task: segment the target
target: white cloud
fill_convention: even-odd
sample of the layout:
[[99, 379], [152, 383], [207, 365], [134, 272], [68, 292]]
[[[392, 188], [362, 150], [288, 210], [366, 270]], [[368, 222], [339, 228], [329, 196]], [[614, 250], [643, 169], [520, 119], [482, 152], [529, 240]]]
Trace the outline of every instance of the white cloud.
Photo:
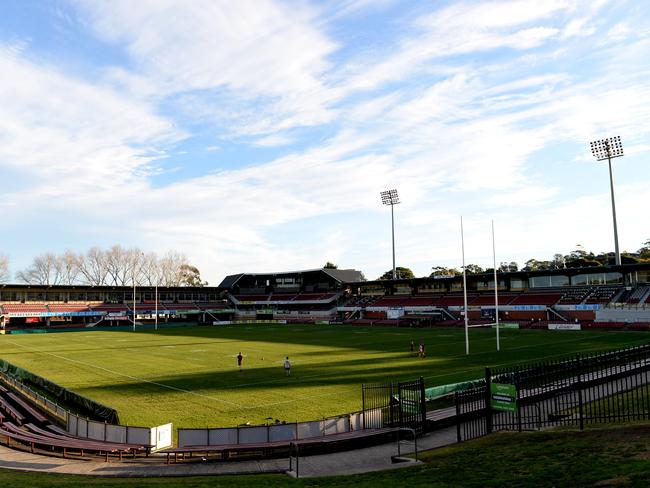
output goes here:
[[[195, 92], [201, 90], [223, 89], [240, 99], [252, 102], [263, 102], [270, 113], [266, 115], [282, 128], [312, 124], [328, 118], [327, 107], [321, 95], [325, 90], [323, 76], [330, 67], [327, 57], [338, 47], [315, 26], [318, 11], [303, 4], [285, 4], [268, 0], [245, 0], [234, 2], [155, 0], [139, 1], [136, 9], [130, 0], [117, 0], [106, 3], [82, 1], [78, 3], [94, 31], [106, 41], [124, 46], [140, 74], [155, 85], [158, 94]], [[201, 99], [204, 104], [219, 102], [207, 92]]]
[[96, 86], [67, 76], [51, 66], [36, 64], [17, 51], [0, 49], [0, 72], [12, 74], [0, 79], [0, 104], [2, 111], [0, 122], [0, 165], [33, 178], [35, 185], [49, 192], [74, 193], [78, 188], [107, 189], [127, 183], [136, 175], [145, 175], [152, 170], [156, 160], [165, 157], [165, 147], [185, 136], [174, 126], [173, 122], [156, 114], [154, 108], [143, 102], [123, 96], [113, 90]]

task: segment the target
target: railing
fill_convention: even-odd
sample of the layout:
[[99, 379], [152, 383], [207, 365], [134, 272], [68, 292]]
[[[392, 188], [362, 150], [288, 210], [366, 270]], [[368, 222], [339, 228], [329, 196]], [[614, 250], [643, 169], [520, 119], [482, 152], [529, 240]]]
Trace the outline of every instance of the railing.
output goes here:
[[456, 393], [457, 435], [459, 441], [475, 438], [500, 430], [534, 430], [561, 425], [570, 425], [583, 429], [585, 424], [623, 422], [650, 419], [650, 344], [600, 353], [581, 354], [562, 360], [516, 366], [494, 370], [486, 369], [485, 384], [469, 391]]

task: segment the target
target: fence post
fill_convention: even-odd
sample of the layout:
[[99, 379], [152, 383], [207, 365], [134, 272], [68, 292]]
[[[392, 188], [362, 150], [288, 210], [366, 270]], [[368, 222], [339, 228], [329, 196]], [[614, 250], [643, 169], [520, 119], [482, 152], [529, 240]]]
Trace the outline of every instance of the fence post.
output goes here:
[[519, 432], [523, 431], [522, 430], [521, 408], [520, 393], [520, 386], [519, 388], [520, 380], [520, 369], [518, 365], [515, 369], [515, 378], [514, 376], [515, 384], [516, 398], [517, 420], [517, 427]]
[[365, 416], [366, 418], [365, 411], [366, 411], [365, 404], [365, 385], [362, 384], [362, 429], [365, 430], [366, 428], [366, 423]]
[[491, 370], [488, 366], [485, 369], [485, 378], [486, 390], [484, 398], [485, 404], [485, 410], [486, 430], [486, 434], [491, 434], [493, 430], [492, 418], [491, 395]]
[[421, 375], [420, 379], [420, 383], [421, 405], [421, 410], [422, 432], [426, 434], [427, 428], [426, 413], [426, 409], [425, 386], [424, 379]]
[[460, 407], [459, 392], [456, 391], [454, 394], [455, 398], [456, 414], [456, 422], [457, 438], [457, 442], [460, 443], [461, 441], [461, 430], [460, 411]]
[[582, 383], [582, 370], [581, 372], [582, 367], [580, 357], [579, 355], [576, 356], [577, 378], [578, 397], [579, 409], [579, 421], [580, 431], [584, 430], [584, 417], [583, 406]]
[[389, 424], [391, 427], [394, 425], [393, 410], [394, 410], [393, 405], [393, 391], [394, 393], [393, 386], [394, 386], [392, 380], [390, 383], [390, 391], [388, 403], [389, 415]]

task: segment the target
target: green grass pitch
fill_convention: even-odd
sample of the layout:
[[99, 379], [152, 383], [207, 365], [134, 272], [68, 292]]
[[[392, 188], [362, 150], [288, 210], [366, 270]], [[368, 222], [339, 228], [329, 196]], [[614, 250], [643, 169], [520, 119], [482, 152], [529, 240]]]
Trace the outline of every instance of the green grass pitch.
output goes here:
[[[140, 332], [106, 331], [0, 336], [0, 357], [118, 410], [122, 424], [150, 426], [171, 422], [177, 427], [232, 426], [248, 422], [259, 425], [269, 418], [290, 422], [316, 419], [361, 410], [361, 383], [425, 377], [427, 387], [481, 377], [485, 366], [496, 366], [564, 356], [581, 351], [596, 351], [649, 342], [648, 333], [618, 332], [557, 332], [533, 330], [502, 330], [502, 352], [495, 353], [495, 331], [490, 329], [470, 329], [471, 356], [465, 356], [464, 331], [460, 329], [409, 329], [314, 325], [258, 325], [223, 327], [182, 327]], [[427, 357], [423, 359], [409, 353], [410, 340], [426, 343]], [[293, 362], [291, 377], [286, 377], [281, 364], [287, 354]], [[243, 371], [238, 372], [236, 356], [241, 351], [244, 356]]]

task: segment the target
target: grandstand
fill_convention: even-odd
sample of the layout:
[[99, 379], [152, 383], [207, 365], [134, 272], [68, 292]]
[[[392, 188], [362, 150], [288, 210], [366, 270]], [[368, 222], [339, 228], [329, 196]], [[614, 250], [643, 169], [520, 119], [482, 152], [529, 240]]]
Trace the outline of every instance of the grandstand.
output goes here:
[[[136, 319], [144, 323], [154, 321], [156, 310], [162, 323], [186, 322], [210, 324], [244, 320], [276, 320], [291, 323], [329, 322], [411, 326], [416, 325], [460, 325], [464, 306], [461, 277], [443, 277], [365, 281], [358, 270], [312, 269], [313, 270], [273, 273], [244, 273], [227, 276], [218, 287], [202, 287], [160, 288], [157, 305], [154, 287], [138, 287], [135, 298]], [[516, 322], [522, 327], [541, 327], [550, 322], [580, 322], [583, 327], [647, 329], [650, 322], [650, 264], [624, 265], [499, 274], [499, 317], [501, 321]], [[128, 325], [133, 318], [133, 290], [129, 287], [110, 287], [2, 285], [0, 289], [0, 318], [7, 329], [85, 326], [90, 324], [111, 326]], [[468, 275], [468, 317], [474, 323], [488, 323], [495, 318], [493, 274]]]

